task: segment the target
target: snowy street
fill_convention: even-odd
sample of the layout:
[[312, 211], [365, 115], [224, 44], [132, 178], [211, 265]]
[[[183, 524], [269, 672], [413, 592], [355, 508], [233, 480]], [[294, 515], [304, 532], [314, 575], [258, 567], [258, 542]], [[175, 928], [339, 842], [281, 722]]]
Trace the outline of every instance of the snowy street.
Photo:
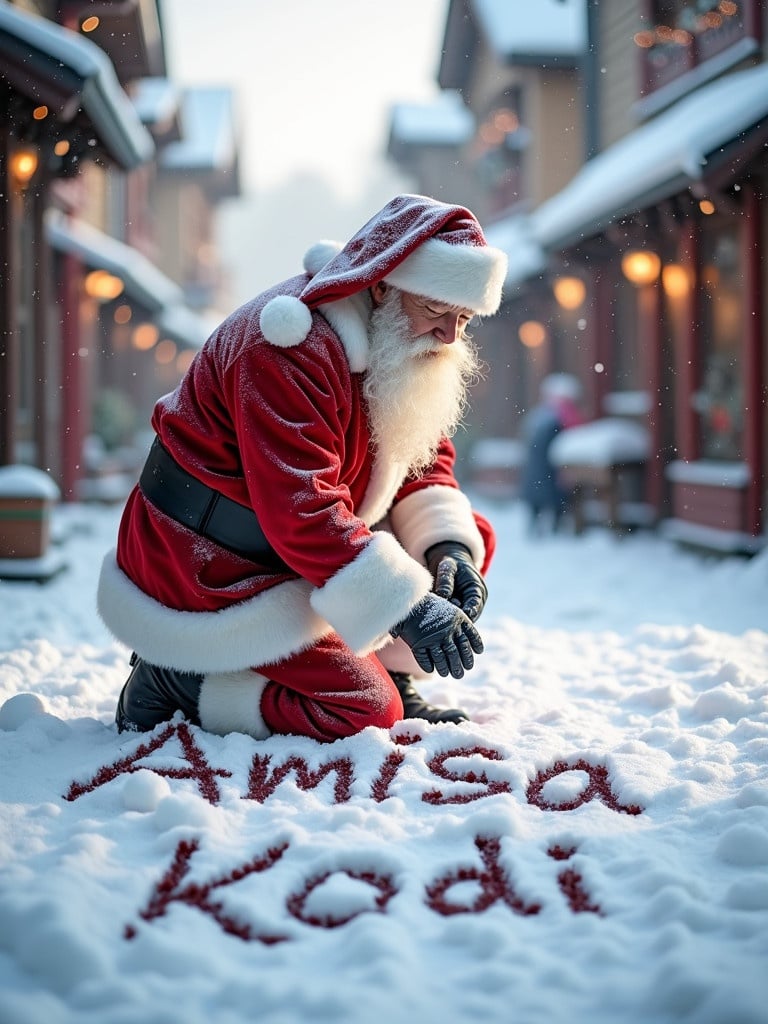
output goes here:
[[517, 505], [478, 504], [499, 532], [499, 550], [488, 581], [491, 597], [480, 624], [487, 650], [466, 678], [425, 682], [425, 697], [465, 707], [473, 721], [461, 727], [407, 722], [387, 733], [375, 729], [327, 746], [294, 737], [213, 736], [178, 720], [147, 735], [117, 735], [112, 721], [129, 654], [110, 639], [94, 610], [100, 558], [114, 542], [119, 509], [77, 506], [60, 511], [55, 524], [69, 568], [46, 585], [0, 582], [0, 1020], [5, 1024], [145, 1024], [359, 1022], [602, 1024], [686, 1021], [698, 1024], [764, 1024], [768, 984], [768, 551], [750, 560], [697, 555], [646, 532], [618, 538], [603, 530], [529, 540]]

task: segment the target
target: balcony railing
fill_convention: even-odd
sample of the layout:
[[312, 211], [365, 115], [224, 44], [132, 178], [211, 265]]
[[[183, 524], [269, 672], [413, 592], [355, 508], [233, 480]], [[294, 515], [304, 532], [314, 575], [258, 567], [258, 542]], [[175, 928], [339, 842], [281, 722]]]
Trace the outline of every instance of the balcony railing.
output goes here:
[[653, 24], [636, 35], [635, 40], [640, 48], [644, 97], [651, 95], [695, 68], [722, 54], [743, 40], [752, 39], [760, 42], [762, 35], [761, 0], [722, 0], [689, 24], [675, 26]]

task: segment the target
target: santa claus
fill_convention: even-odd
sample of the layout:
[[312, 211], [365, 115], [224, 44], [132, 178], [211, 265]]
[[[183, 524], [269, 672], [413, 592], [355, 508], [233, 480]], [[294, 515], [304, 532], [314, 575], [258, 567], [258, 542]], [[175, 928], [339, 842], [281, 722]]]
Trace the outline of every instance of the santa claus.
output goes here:
[[471, 317], [493, 314], [500, 302], [507, 257], [489, 246], [471, 211], [421, 196], [401, 195], [392, 200], [346, 244], [320, 243], [305, 255], [305, 272], [262, 294], [233, 313], [209, 339], [174, 392], [158, 400], [152, 417], [156, 440], [122, 517], [116, 550], [103, 561], [98, 598], [100, 615], [116, 637], [133, 650], [131, 673], [118, 701], [118, 729], [148, 730], [178, 712], [217, 734], [240, 730], [260, 739], [274, 733], [299, 734], [327, 742], [371, 726], [388, 728], [404, 716], [457, 724], [467, 718], [459, 709], [440, 709], [425, 702], [414, 687], [413, 676], [434, 672], [460, 678], [483, 649], [475, 624], [487, 596], [484, 577], [495, 546], [492, 528], [471, 506], [454, 477], [455, 452], [450, 437], [459, 422], [477, 363], [467, 330]]

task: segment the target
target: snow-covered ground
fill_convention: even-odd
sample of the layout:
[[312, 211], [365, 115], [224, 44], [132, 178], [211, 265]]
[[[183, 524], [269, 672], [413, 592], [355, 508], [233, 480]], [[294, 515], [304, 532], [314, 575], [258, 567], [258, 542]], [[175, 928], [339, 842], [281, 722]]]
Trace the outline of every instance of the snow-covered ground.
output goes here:
[[463, 727], [407, 722], [387, 733], [373, 730], [326, 747], [301, 738], [214, 737], [177, 721], [146, 736], [118, 736], [111, 721], [128, 654], [108, 637], [94, 610], [95, 581], [103, 552], [115, 542], [116, 509], [74, 507], [58, 513], [69, 569], [46, 585], [0, 582], [0, 1023], [5, 1024], [265, 1024], [401, 1022], [511, 1024], [664, 1024], [766, 1024], [768, 1000], [768, 551], [752, 560], [704, 558], [648, 534], [619, 538], [595, 529], [582, 537], [527, 539], [521, 511], [515, 505], [486, 507], [499, 532], [499, 552], [490, 577], [491, 599], [480, 623], [487, 649], [468, 678], [424, 684], [428, 697], [463, 705], [473, 720]]

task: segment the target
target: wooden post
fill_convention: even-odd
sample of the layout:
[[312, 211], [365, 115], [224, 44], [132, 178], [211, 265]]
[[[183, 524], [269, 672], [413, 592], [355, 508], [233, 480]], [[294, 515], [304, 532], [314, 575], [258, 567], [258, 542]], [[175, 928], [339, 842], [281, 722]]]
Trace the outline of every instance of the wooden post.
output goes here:
[[681, 262], [694, 270], [695, 287], [690, 291], [686, 315], [682, 350], [676, 369], [681, 385], [676, 392], [677, 429], [680, 458], [686, 461], [696, 461], [700, 456], [700, 443], [697, 415], [692, 402], [693, 395], [699, 389], [701, 353], [698, 322], [699, 292], [701, 288], [698, 230], [695, 224], [691, 224], [689, 229], [681, 238]]
[[0, 465], [15, 462], [15, 437], [18, 408], [19, 344], [16, 292], [18, 277], [18, 255], [15, 243], [15, 214], [16, 198], [10, 175], [9, 159], [12, 140], [7, 125], [0, 129], [0, 186], [2, 193], [0, 200], [0, 291]]
[[762, 427], [763, 407], [763, 394], [765, 367], [762, 344], [763, 328], [763, 306], [761, 300], [761, 269], [764, 248], [762, 242], [760, 201], [753, 184], [742, 184], [744, 205], [742, 245], [744, 273], [744, 354], [742, 372], [745, 414], [744, 435], [744, 454], [750, 473], [746, 496], [745, 531], [756, 537], [762, 530], [762, 498], [764, 487], [765, 439]]
[[650, 437], [649, 454], [645, 479], [645, 488], [647, 500], [653, 508], [658, 519], [662, 514], [664, 502], [663, 457], [664, 444], [661, 409], [662, 393], [662, 317], [660, 284], [656, 283], [641, 290], [640, 299], [640, 351], [645, 354], [643, 378], [648, 392], [650, 404], [647, 423]]
[[79, 319], [79, 263], [74, 256], [67, 254], [62, 257], [62, 271], [60, 282], [59, 304], [61, 315], [61, 378], [63, 386], [63, 401], [61, 421], [62, 435], [62, 496], [65, 501], [76, 500], [76, 485], [80, 475], [79, 467], [82, 449], [82, 371], [79, 353], [80, 342]]
[[37, 465], [48, 470], [58, 461], [53, 458], [51, 431], [52, 412], [48, 398], [48, 379], [52, 369], [50, 356], [51, 342], [48, 329], [51, 272], [49, 247], [45, 236], [44, 215], [47, 199], [47, 182], [41, 182], [29, 197], [33, 224], [33, 260], [32, 277], [34, 293], [31, 303], [31, 316], [34, 376], [34, 421], [33, 428], [37, 454]]

